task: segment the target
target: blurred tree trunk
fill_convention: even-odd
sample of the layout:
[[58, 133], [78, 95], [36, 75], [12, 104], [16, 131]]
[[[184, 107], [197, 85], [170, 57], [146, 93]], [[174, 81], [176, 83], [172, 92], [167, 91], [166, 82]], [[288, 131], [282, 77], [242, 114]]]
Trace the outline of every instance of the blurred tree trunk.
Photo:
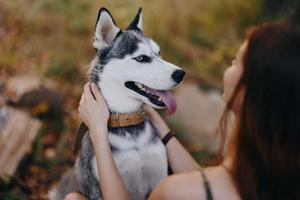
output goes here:
[[17, 168], [19, 163], [25, 154], [31, 151], [32, 144], [35, 138], [39, 131], [41, 124], [38, 120], [32, 118], [27, 114], [21, 111], [9, 108], [1, 108], [0, 111], [0, 164], [0, 176], [3, 177], [8, 176], [12, 176]]

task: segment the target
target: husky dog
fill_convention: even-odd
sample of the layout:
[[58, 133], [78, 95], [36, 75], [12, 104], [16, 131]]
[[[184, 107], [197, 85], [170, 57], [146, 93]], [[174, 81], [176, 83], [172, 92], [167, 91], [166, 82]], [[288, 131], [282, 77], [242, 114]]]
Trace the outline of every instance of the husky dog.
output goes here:
[[[160, 56], [160, 50], [158, 45], [150, 38], [145, 36], [143, 32], [142, 21], [142, 10], [140, 8], [135, 18], [126, 30], [122, 30], [116, 26], [116, 24], [109, 11], [105, 8], [101, 8], [98, 15], [93, 45], [96, 50], [96, 55], [92, 61], [90, 67], [90, 81], [96, 83], [101, 90], [103, 96], [106, 101], [111, 113], [130, 113], [139, 111], [143, 112], [143, 104], [148, 104], [155, 108], [168, 108], [170, 113], [174, 113], [176, 109], [176, 103], [172, 95], [169, 90], [174, 88], [182, 81], [185, 74], [182, 69], [164, 60]], [[155, 132], [156, 131], [147, 117], [145, 120], [137, 125], [124, 127], [108, 128], [109, 140], [114, 160], [132, 199], [142, 200], [147, 198], [147, 196], [152, 190], [168, 173], [168, 165], [165, 147]], [[50, 194], [50, 199], [63, 199], [65, 195], [71, 192], [78, 192], [93, 200], [102, 199], [99, 184], [99, 180], [95, 155], [89, 134], [85, 134], [82, 143], [82, 147], [73, 169], [64, 176], [56, 190]]]

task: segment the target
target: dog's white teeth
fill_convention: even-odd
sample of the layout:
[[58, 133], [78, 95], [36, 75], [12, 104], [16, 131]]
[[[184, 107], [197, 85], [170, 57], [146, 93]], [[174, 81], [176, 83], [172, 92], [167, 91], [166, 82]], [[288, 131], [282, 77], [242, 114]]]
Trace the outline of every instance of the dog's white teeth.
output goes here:
[[144, 87], [143, 85], [139, 83], [135, 83], [136, 86], [141, 89]]

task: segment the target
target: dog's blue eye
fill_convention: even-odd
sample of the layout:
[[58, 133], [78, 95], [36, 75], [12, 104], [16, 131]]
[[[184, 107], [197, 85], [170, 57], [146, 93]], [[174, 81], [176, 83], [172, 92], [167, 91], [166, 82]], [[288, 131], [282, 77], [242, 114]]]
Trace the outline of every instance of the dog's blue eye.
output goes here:
[[150, 63], [152, 61], [151, 57], [145, 55], [141, 55], [132, 59], [136, 60], [138, 62], [146, 63]]

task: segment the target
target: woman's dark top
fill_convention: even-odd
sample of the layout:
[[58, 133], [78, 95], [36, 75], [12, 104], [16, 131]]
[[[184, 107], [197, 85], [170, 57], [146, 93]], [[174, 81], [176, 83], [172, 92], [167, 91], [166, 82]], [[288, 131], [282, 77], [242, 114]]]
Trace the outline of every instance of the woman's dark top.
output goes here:
[[203, 179], [203, 182], [206, 194], [206, 200], [213, 200], [212, 192], [210, 186], [210, 185], [204, 172], [202, 168], [200, 171], [202, 175]]

